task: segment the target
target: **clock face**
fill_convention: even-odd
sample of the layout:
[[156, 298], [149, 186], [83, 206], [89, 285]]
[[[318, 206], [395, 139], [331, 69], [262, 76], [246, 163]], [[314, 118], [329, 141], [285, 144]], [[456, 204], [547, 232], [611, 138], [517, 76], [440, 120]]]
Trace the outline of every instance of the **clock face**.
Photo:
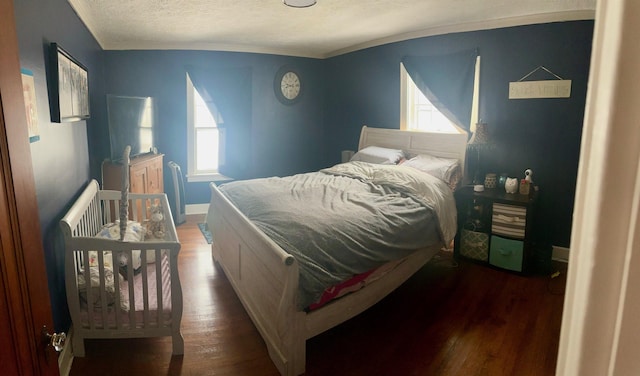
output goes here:
[[285, 65], [279, 69], [274, 78], [274, 91], [277, 98], [280, 102], [286, 105], [291, 105], [297, 102], [303, 94], [303, 83], [300, 74], [293, 67]]
[[300, 93], [301, 86], [299, 77], [295, 72], [289, 71], [282, 76], [281, 83], [280, 87], [282, 94], [286, 99], [291, 100], [295, 99]]

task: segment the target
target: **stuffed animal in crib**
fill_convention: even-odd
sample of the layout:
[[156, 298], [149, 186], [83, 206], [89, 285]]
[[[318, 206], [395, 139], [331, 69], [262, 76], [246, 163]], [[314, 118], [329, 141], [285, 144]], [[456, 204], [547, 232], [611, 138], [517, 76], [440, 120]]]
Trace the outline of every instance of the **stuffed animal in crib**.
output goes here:
[[152, 204], [150, 207], [150, 217], [147, 221], [147, 236], [151, 236], [160, 239], [164, 238], [165, 231], [165, 227], [164, 216], [162, 208], [160, 204]]

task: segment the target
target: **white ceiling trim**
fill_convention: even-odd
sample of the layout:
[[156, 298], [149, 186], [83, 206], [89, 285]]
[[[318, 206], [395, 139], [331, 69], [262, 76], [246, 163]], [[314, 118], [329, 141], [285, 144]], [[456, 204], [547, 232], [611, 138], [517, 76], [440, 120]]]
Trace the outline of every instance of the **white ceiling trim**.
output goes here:
[[586, 20], [595, 20], [595, 11], [589, 10], [583, 10], [581, 11], [574, 11], [558, 12], [514, 17], [483, 21], [457, 24], [431, 28], [415, 32], [407, 33], [376, 40], [354, 46], [344, 49], [339, 49], [320, 58], [327, 58], [337, 56], [363, 49], [401, 41], [425, 37], [454, 33], [493, 29], [526, 25], [559, 22]]

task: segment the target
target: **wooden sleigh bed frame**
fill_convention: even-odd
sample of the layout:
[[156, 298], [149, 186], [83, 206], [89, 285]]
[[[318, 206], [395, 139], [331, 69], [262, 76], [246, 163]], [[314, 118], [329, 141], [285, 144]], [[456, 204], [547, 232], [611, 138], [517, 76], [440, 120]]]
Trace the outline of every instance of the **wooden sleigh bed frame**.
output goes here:
[[[245, 308], [266, 343], [270, 357], [282, 375], [298, 375], [305, 372], [305, 344], [307, 340], [359, 314], [379, 301], [403, 283], [430, 260], [441, 249], [440, 245], [415, 251], [382, 277], [363, 288], [309, 312], [299, 310], [296, 305], [298, 288], [299, 268], [297, 261], [260, 230], [221, 193], [215, 185], [211, 183], [211, 199], [207, 220], [207, 224], [213, 235], [212, 253], [214, 261], [220, 265]], [[371, 146], [400, 149], [416, 154], [426, 153], [436, 156], [459, 159], [464, 166], [467, 139], [467, 134], [463, 132], [459, 134], [429, 133], [365, 127], [361, 131], [359, 150]]]

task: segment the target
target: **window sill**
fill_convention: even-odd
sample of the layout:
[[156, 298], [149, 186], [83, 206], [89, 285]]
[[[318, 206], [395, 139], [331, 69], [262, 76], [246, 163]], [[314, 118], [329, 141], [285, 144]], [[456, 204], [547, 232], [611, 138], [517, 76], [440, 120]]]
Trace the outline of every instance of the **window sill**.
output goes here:
[[231, 178], [218, 173], [214, 173], [212, 174], [206, 174], [188, 175], [187, 177], [187, 181], [190, 182], [221, 182], [234, 180]]

